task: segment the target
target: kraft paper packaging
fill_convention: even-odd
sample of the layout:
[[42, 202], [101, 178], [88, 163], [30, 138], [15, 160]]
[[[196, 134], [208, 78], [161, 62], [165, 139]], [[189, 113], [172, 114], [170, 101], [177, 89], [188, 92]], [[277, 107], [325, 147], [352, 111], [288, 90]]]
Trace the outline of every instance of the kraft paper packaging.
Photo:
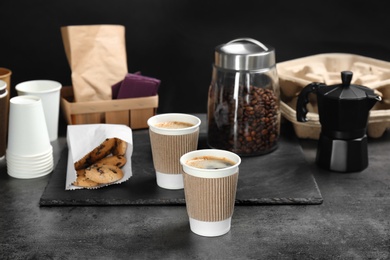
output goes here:
[[74, 26], [67, 26], [61, 27], [61, 32], [66, 55], [71, 69], [72, 75], [71, 75], [75, 101], [78, 102], [84, 101], [107, 100], [111, 100], [111, 86], [124, 78], [128, 71], [125, 38], [125, 27], [121, 25], [76, 25]]

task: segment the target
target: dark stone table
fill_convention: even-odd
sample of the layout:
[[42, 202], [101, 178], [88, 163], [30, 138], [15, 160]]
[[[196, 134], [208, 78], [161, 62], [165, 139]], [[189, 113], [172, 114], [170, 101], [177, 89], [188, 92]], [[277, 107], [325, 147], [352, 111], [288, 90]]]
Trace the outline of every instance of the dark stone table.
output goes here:
[[[184, 205], [126, 205], [104, 206], [100, 205], [88, 206], [40, 206], [39, 202], [52, 175], [30, 180], [21, 180], [7, 176], [5, 160], [0, 162], [0, 259], [390, 259], [390, 135], [388, 131], [381, 139], [369, 139], [369, 168], [359, 173], [340, 174], [319, 169], [312, 172], [323, 199], [321, 204], [279, 205], [244, 205], [236, 206], [232, 221], [232, 229], [227, 235], [214, 238], [205, 238], [192, 233], [189, 229], [188, 218]], [[299, 140], [309, 165], [314, 165], [316, 141], [310, 140]], [[57, 163], [62, 150], [66, 144], [66, 138], [62, 137], [53, 143], [55, 159]]]

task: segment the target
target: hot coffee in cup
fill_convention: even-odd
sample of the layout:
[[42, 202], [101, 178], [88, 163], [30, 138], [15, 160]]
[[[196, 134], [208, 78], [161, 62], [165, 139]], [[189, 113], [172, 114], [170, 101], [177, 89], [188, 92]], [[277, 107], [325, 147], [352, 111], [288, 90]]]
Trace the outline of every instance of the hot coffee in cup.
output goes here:
[[194, 126], [195, 125], [190, 123], [178, 121], [168, 121], [166, 122], [160, 122], [155, 124], [156, 127], [164, 128], [169, 129], [177, 129], [186, 128]]
[[203, 169], [221, 169], [225, 168], [230, 167], [236, 164], [236, 163], [226, 158], [210, 156], [203, 156], [199, 157], [196, 157], [191, 159], [186, 162], [187, 165], [198, 168]]

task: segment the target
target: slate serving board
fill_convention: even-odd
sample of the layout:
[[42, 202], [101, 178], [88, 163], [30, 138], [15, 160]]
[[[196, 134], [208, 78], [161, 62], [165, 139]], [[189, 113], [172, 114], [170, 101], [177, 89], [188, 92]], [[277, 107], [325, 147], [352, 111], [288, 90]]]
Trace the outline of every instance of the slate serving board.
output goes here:
[[[321, 204], [323, 200], [312, 173], [319, 170], [314, 166], [308, 163], [305, 159], [301, 148], [292, 130], [282, 131], [278, 149], [266, 155], [251, 157], [242, 157], [242, 162], [239, 168], [240, 172], [236, 197], [236, 205], [295, 204]], [[66, 169], [68, 149], [65, 147], [40, 200], [40, 206], [61, 206], [136, 205], [185, 205], [184, 190], [167, 190], [157, 187], [152, 159], [148, 130], [133, 131], [134, 150], [132, 157], [132, 165], [133, 175], [128, 181], [118, 185], [113, 185], [95, 190], [65, 190]], [[201, 131], [199, 139], [199, 149], [207, 148], [207, 134]]]

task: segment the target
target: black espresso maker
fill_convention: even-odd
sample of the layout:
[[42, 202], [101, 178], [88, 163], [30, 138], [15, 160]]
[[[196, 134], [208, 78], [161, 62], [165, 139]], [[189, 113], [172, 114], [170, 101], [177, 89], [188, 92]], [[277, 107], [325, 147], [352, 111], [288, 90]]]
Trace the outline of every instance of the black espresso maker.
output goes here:
[[296, 110], [297, 120], [301, 122], [307, 122], [306, 118], [307, 110], [306, 106], [309, 101], [309, 93], [315, 93], [317, 97], [318, 110], [321, 126], [321, 132], [317, 148], [316, 163], [322, 168], [339, 172], [354, 172], [364, 170], [368, 165], [368, 158], [366, 130], [370, 109], [382, 98], [375, 94], [373, 90], [363, 86], [350, 84], [352, 79], [353, 73], [349, 71], [342, 71], [341, 76], [342, 84], [328, 86], [322, 83], [312, 83], [306, 86], [301, 92], [298, 97]]

